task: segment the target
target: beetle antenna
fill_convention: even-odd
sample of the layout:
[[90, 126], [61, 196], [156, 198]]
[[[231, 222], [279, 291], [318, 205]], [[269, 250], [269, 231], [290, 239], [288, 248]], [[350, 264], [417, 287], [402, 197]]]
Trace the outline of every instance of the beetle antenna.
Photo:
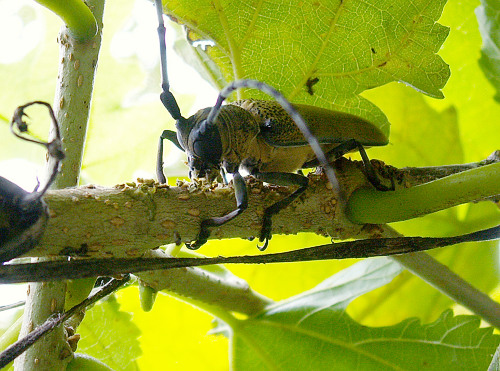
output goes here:
[[341, 189], [335, 173], [317, 139], [310, 130], [302, 116], [285, 97], [283, 94], [271, 86], [260, 81], [248, 79], [240, 79], [232, 82], [222, 89], [217, 99], [216, 103], [212, 108], [206, 120], [207, 125], [211, 125], [215, 120], [219, 114], [222, 103], [232, 92], [240, 88], [250, 88], [259, 90], [273, 97], [285, 110], [291, 117], [306, 139], [323, 168], [327, 177], [339, 199], [344, 200], [345, 198]]
[[[155, 5], [157, 13], [158, 22], [158, 26], [157, 30], [159, 39], [161, 68], [162, 88], [162, 92], [160, 95], [160, 100], [168, 111], [173, 119], [178, 121], [182, 121], [186, 120], [182, 116], [178, 105], [174, 96], [170, 91], [170, 86], [168, 78], [167, 65], [167, 52], [165, 35], [166, 31], [163, 18], [163, 7], [162, 0], [155, 0]], [[157, 157], [157, 163], [156, 170], [158, 181], [161, 183], [166, 183], [166, 178], [163, 172], [163, 140], [168, 139], [178, 147], [182, 149], [175, 132], [165, 129], [159, 139]]]
[[173, 119], [178, 120], [182, 118], [179, 107], [173, 95], [170, 91], [170, 86], [168, 78], [167, 65], [167, 53], [165, 35], [166, 29], [164, 25], [162, 0], [155, 0], [155, 4], [157, 12], [158, 22], [158, 27], [157, 29], [159, 38], [160, 48], [161, 71], [162, 83], [162, 92], [160, 96], [160, 99], [165, 107], [169, 112]]

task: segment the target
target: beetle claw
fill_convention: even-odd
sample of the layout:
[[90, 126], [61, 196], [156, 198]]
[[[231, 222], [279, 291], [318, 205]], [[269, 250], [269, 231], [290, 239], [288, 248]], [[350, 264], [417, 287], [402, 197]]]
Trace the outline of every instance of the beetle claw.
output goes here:
[[[265, 238], [264, 241], [264, 245], [262, 246], [257, 245], [257, 248], [261, 251], [263, 251], [267, 249], [269, 241], [269, 238]], [[263, 241], [261, 240], [260, 240], [261, 242]]]
[[195, 241], [188, 243], [185, 244], [188, 249], [192, 250], [196, 250], [198, 249], [207, 242], [208, 238], [210, 235], [210, 231], [206, 225], [207, 224], [205, 220], [201, 222], [200, 231]]
[[271, 215], [265, 214], [263, 220], [262, 228], [261, 231], [259, 239], [260, 242], [264, 242], [264, 245], [262, 246], [257, 245], [257, 247], [260, 251], [264, 251], [267, 248], [269, 241], [272, 237], [271, 231], [272, 229], [272, 222]]
[[190, 250], [196, 250], [200, 248], [205, 242], [200, 243], [200, 241], [196, 241], [189, 243], [185, 243], [185, 246]]

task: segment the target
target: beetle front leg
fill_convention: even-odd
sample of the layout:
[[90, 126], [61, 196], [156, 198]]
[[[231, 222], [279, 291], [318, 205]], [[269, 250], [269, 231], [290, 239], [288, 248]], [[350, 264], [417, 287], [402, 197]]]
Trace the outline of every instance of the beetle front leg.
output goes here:
[[184, 151], [178, 141], [176, 132], [169, 130], [164, 130], [159, 138], [158, 146], [157, 159], [157, 165], [156, 170], [158, 182], [162, 184], [166, 183], [166, 179], [163, 170], [163, 139], [167, 139], [177, 146], [180, 150]]
[[263, 222], [260, 236], [259, 238], [260, 242], [264, 242], [264, 246], [257, 246], [262, 252], [267, 248], [268, 243], [272, 236], [271, 232], [272, 228], [272, 216], [276, 214], [286, 207], [304, 192], [308, 185], [308, 178], [300, 174], [273, 172], [254, 172], [252, 174], [255, 178], [268, 183], [285, 186], [298, 186], [300, 187], [288, 196], [265, 209], [263, 218]]
[[233, 184], [235, 191], [235, 196], [237, 204], [237, 208], [223, 217], [215, 217], [203, 220], [200, 227], [200, 231], [195, 242], [190, 243], [186, 243], [186, 247], [192, 250], [196, 250], [197, 249], [207, 242], [207, 240], [211, 232], [209, 228], [223, 225], [241, 214], [248, 206], [248, 194], [245, 181], [239, 172], [237, 171], [233, 173]]

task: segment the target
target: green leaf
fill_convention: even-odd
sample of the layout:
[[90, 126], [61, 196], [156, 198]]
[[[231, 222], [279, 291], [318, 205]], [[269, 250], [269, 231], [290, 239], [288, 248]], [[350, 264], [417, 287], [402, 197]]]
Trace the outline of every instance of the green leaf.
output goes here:
[[[174, 49], [177, 54], [181, 56], [185, 63], [189, 64], [199, 72], [203, 79], [204, 79], [220, 89], [226, 84], [223, 76], [218, 66], [210, 57], [204, 48], [200, 47], [194, 48], [188, 43], [186, 43], [186, 38], [184, 30], [179, 27], [176, 27], [176, 39], [174, 45]], [[188, 34], [192, 36], [192, 32]]]
[[482, 41], [478, 27], [477, 20], [473, 15], [474, 10], [479, 4], [479, 0], [465, 2], [458, 0], [449, 0], [443, 12], [440, 22], [450, 27], [450, 34], [440, 51], [440, 55], [449, 63], [451, 70], [451, 76], [443, 91], [447, 99], [439, 101], [433, 100], [428, 102], [439, 111], [454, 105], [457, 111], [460, 138], [464, 149], [464, 162], [477, 161], [485, 158], [499, 147], [498, 117], [500, 117], [500, 106], [493, 98], [495, 91], [491, 84], [486, 78], [478, 63], [477, 63]]
[[282, 311], [290, 305], [294, 307], [302, 306], [302, 310], [306, 310], [310, 307], [317, 308], [335, 307], [337, 309], [345, 309], [352, 300], [363, 294], [388, 283], [403, 270], [401, 266], [397, 263], [388, 258], [376, 258], [372, 259], [365, 259], [347, 268], [328, 278], [312, 289], [278, 303], [267, 309], [266, 313], [271, 315], [275, 311]]
[[[225, 83], [242, 78], [252, 78], [266, 82], [278, 88], [292, 101], [346, 111], [368, 118], [388, 135], [389, 125], [383, 113], [369, 101], [359, 96], [360, 92], [394, 81], [401, 81], [433, 97], [443, 98], [441, 91], [449, 76], [448, 66], [435, 54], [448, 34], [448, 29], [435, 22], [441, 13], [445, 1], [409, 3], [405, 1], [355, 1], [343, 2], [338, 0], [277, 2], [262, 2], [252, 5], [245, 2], [229, 1], [173, 1], [165, 2], [166, 11], [191, 30], [189, 36], [193, 41], [210, 39], [216, 44], [200, 55], [200, 59], [208, 55], [218, 66]], [[314, 95], [307, 94], [307, 81], [315, 78], [320, 79], [314, 86]], [[261, 97], [259, 92], [246, 93], [240, 93], [239, 97]], [[208, 65], [205, 70], [212, 71], [214, 66]]]
[[492, 328], [479, 328], [480, 318], [472, 316], [453, 316], [451, 311], [445, 311], [436, 322], [422, 326], [417, 319], [408, 319], [394, 326], [389, 327], [371, 328], [363, 326], [351, 319], [345, 312], [345, 307], [356, 297], [388, 282], [401, 271], [398, 265], [387, 259], [370, 259], [358, 263], [325, 281], [312, 290], [276, 304], [255, 318], [237, 322], [232, 329], [232, 364], [235, 369], [244, 370], [264, 369], [279, 370], [304, 369], [330, 369], [334, 364], [336, 370], [379, 370], [461, 369], [464, 364], [469, 370], [484, 369], [489, 363], [494, 350], [500, 341], [500, 337], [492, 334]]
[[289, 310], [260, 317], [243, 323], [234, 336], [233, 355], [233, 368], [240, 370], [259, 370], [263, 369], [282, 370], [310, 369], [315, 370], [327, 369], [344, 370], [455, 370], [463, 369], [472, 370], [484, 370], [490, 362], [493, 353], [500, 340], [499, 335], [492, 335], [492, 328], [479, 328], [480, 318], [473, 316], [453, 316], [451, 311], [446, 311], [436, 322], [422, 326], [417, 319], [408, 319], [397, 325], [390, 327], [370, 328], [359, 325], [343, 312], [330, 308], [326, 308], [306, 317], [300, 308]]
[[460, 108], [453, 106], [448, 106], [442, 110], [437, 110], [429, 104], [429, 100], [417, 92], [400, 84], [390, 84], [371, 91], [364, 92], [363, 96], [372, 101], [383, 109], [391, 123], [391, 144], [381, 148], [374, 147], [369, 150], [370, 157], [380, 158], [394, 166], [399, 167], [410, 166], [414, 167], [425, 166], [435, 166], [464, 163], [464, 148], [460, 137], [457, 110]]
[[[389, 84], [375, 90], [364, 92], [363, 95], [382, 108], [391, 122], [391, 144], [382, 148], [370, 148], [369, 155], [373, 158], [380, 158], [386, 162], [399, 167], [410, 166], [433, 166], [482, 160], [499, 145], [496, 127], [499, 123], [489, 120], [481, 120], [481, 125], [477, 125], [479, 115], [488, 117], [496, 111], [495, 103], [484, 111], [475, 109], [461, 97], [469, 91], [457, 93], [457, 104], [453, 105], [453, 100], [447, 104], [448, 97], [436, 107], [435, 102], [400, 84]], [[452, 301], [414, 275], [404, 272], [388, 285], [358, 299], [349, 307], [348, 312], [357, 320], [368, 325], [392, 324], [410, 316], [416, 316], [426, 322], [435, 320], [444, 310], [452, 305]], [[400, 232], [406, 235], [447, 236], [470, 232], [492, 226], [500, 221], [500, 214], [497, 206], [491, 203], [481, 203], [453, 208], [409, 221], [391, 224]], [[487, 293], [498, 285], [498, 268], [495, 262], [498, 249], [498, 242], [483, 242], [449, 247], [430, 253], [437, 259], [479, 289]], [[455, 71], [450, 82], [457, 83], [467, 81], [469, 87], [481, 82], [473, 81], [471, 76], [461, 71]], [[477, 138], [479, 129], [491, 132], [484, 139], [472, 141], [463, 135], [464, 130]], [[457, 15], [453, 24], [460, 24], [464, 20]], [[461, 50], [460, 54], [465, 53], [465, 59], [471, 53]], [[456, 36], [453, 30], [449, 38], [453, 40]], [[471, 32], [472, 26], [466, 25], [466, 31]], [[475, 45], [478, 50], [480, 44], [478, 39]], [[492, 143], [483, 145], [484, 140]]]
[[112, 296], [105, 301], [100, 302], [87, 312], [83, 321], [78, 329], [81, 339], [78, 344], [78, 351], [98, 359], [113, 369], [122, 370], [137, 370], [136, 360], [141, 355], [141, 351], [138, 338], [141, 332], [138, 328], [132, 321], [132, 314], [121, 311], [115, 298]]
[[[428, 99], [399, 84], [409, 94], [393, 91], [394, 84], [365, 91], [362, 95], [383, 109], [392, 125], [391, 144], [377, 152], [371, 148], [371, 157], [378, 157], [394, 165], [409, 166], [481, 160], [499, 146], [498, 121], [500, 106], [491, 99], [495, 92], [476, 62], [482, 42], [472, 13], [479, 1], [467, 2], [450, 0], [439, 23], [450, 26], [451, 32], [440, 53], [452, 69], [452, 76], [443, 91], [447, 99], [440, 101]], [[111, 39], [117, 26], [123, 23], [132, 8], [131, 2], [107, 3], [105, 37], [99, 65], [92, 119], [94, 128], [90, 127], [85, 160], [86, 172], [91, 175], [93, 182], [108, 184], [128, 180], [139, 164], [153, 172], [155, 143], [168, 117], [160, 103], [125, 108], [122, 103], [126, 94], [144, 81], [144, 75], [134, 58], [116, 60], [109, 52]], [[176, 369], [227, 369], [227, 338], [205, 335], [210, 328], [210, 316], [190, 306], [160, 294], [153, 311], [145, 314], [139, 308], [136, 287], [117, 293], [121, 300], [128, 295], [122, 307], [135, 313], [133, 320], [144, 332], [140, 340], [145, 355], [138, 361], [142, 369], [157, 369], [160, 365]], [[9, 118], [17, 105], [33, 99], [51, 100], [56, 73], [57, 45], [54, 41], [61, 23], [56, 17], [49, 14], [44, 22], [49, 28], [44, 32], [31, 32], [31, 36], [46, 35], [46, 44], [32, 52], [21, 62], [15, 65], [2, 65], [0, 72], [3, 88], [0, 103], [2, 115]], [[375, 326], [392, 324], [410, 316], [418, 316], [424, 321], [434, 320], [452, 302], [420, 280], [405, 272], [377, 291], [361, 296], [347, 308], [350, 313], [359, 300], [365, 302], [363, 323], [371, 322]], [[255, 290], [275, 299], [284, 298], [310, 288], [335, 271], [352, 263], [346, 262], [315, 262], [300, 264], [282, 264], [263, 266], [231, 267], [232, 272], [246, 279]], [[315, 96], [309, 96], [304, 86], [296, 85], [296, 71], [304, 71], [296, 66], [293, 53], [278, 56], [276, 51], [265, 49], [258, 58], [248, 59], [255, 71], [246, 71], [248, 76], [289, 88], [287, 94], [297, 89], [293, 101], [326, 106], [340, 97], [341, 84], [325, 87], [326, 76], [314, 87]], [[440, 259], [486, 292], [497, 284], [498, 274], [495, 266], [497, 250], [484, 245], [450, 248], [437, 253]], [[401, 231], [415, 235], [441, 235], [473, 229], [494, 215], [489, 205], [474, 205], [469, 209], [450, 210], [398, 226]], [[203, 248], [202, 253], [233, 255], [240, 253], [258, 253], [254, 243], [242, 240], [212, 241]], [[35, 146], [21, 144], [10, 137], [7, 126], [0, 123], [2, 143], [0, 154], [2, 159], [14, 155], [44, 160], [43, 150], [31, 155], [29, 150]], [[270, 247], [273, 252], [326, 243], [321, 237], [304, 234], [297, 236], [275, 236]], [[212, 71], [220, 87], [227, 82]], [[360, 16], [361, 24], [356, 23], [356, 30], [369, 20]], [[225, 71], [228, 80], [233, 80], [231, 67]], [[384, 98], [383, 104], [374, 99], [373, 94]], [[231, 66], [229, 57], [218, 59]], [[432, 118], [421, 129], [422, 119]], [[397, 107], [399, 111], [393, 116], [390, 107]], [[409, 144], [399, 138], [412, 139]], [[271, 20], [280, 18], [277, 12]], [[270, 36], [272, 42], [276, 44], [275, 36]], [[327, 101], [332, 94], [340, 94]], [[252, 9], [250, 4], [241, 9]], [[328, 98], [320, 98], [325, 92]]]
[[496, 91], [495, 99], [500, 103], [500, 2], [493, 0], [481, 0], [482, 5], [476, 8], [476, 15], [479, 25], [480, 32], [483, 39], [483, 47], [481, 51], [481, 58], [479, 59], [479, 63], [485, 75], [494, 87], [495, 87]]
[[[369, 149], [369, 155], [398, 167], [411, 166], [432, 166], [482, 160], [499, 147], [498, 118], [500, 106], [490, 99], [491, 88], [476, 63], [481, 41], [475, 20], [471, 17], [475, 4], [468, 3], [463, 7], [452, 1], [445, 9], [441, 21], [451, 27], [451, 32], [440, 54], [449, 62], [452, 69], [452, 76], [444, 90], [447, 99], [441, 101], [431, 100], [399, 84], [391, 84], [363, 93], [363, 96], [377, 104], [387, 115], [391, 124], [391, 143], [386, 147]], [[409, 316], [417, 316], [425, 322], [435, 320], [443, 310], [452, 305], [452, 301], [406, 271], [388, 285], [358, 299], [349, 307], [348, 312], [357, 320], [370, 325], [392, 324]], [[398, 231], [406, 235], [442, 236], [464, 233], [488, 227], [499, 221], [498, 209], [494, 204], [480, 203], [451, 209], [406, 222], [392, 224]], [[462, 277], [484, 292], [488, 292], [498, 285], [498, 268], [495, 263], [498, 247], [496, 241], [455, 246], [433, 252], [432, 255]]]

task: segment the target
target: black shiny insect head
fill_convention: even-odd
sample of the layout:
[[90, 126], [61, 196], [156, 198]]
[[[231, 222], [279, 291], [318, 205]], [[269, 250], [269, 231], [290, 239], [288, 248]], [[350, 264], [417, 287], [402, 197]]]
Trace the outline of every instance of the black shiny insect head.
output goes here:
[[191, 131], [190, 137], [192, 137], [193, 147], [194, 153], [201, 158], [205, 158], [214, 163], [219, 163], [222, 156], [222, 146], [221, 137], [217, 126], [208, 124], [205, 119], [196, 129]]

